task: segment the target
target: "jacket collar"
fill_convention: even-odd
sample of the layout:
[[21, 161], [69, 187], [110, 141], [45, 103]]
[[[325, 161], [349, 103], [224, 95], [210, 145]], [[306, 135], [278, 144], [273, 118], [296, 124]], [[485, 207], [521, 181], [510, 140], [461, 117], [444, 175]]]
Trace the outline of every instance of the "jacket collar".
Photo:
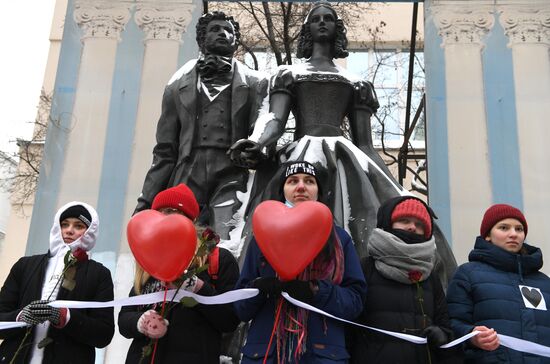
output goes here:
[[522, 245], [527, 254], [518, 254], [509, 252], [487, 241], [479, 235], [476, 239], [474, 248], [469, 255], [469, 261], [476, 261], [483, 262], [501, 270], [523, 274], [533, 273], [540, 270], [543, 264], [542, 253], [540, 249], [525, 243]]

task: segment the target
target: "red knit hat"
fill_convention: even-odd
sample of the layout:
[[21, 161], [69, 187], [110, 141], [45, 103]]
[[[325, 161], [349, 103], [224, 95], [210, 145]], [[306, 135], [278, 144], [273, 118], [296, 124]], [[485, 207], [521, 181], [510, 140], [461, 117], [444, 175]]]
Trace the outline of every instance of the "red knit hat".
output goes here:
[[432, 221], [429, 213], [424, 204], [417, 199], [409, 198], [396, 205], [391, 215], [391, 220], [392, 224], [397, 220], [401, 218], [408, 217], [413, 217], [419, 219], [423, 223], [424, 227], [424, 237], [429, 238], [432, 232]]
[[184, 213], [190, 220], [195, 220], [199, 214], [199, 206], [194, 194], [189, 187], [184, 184], [181, 184], [167, 189], [157, 194], [154, 199], [151, 208], [155, 210], [168, 207], [176, 209]]
[[524, 229], [525, 235], [527, 235], [528, 227], [525, 217], [522, 212], [518, 209], [510, 205], [504, 204], [495, 204], [486, 210], [481, 223], [480, 230], [480, 236], [484, 238], [489, 235], [491, 230], [498, 222], [507, 218], [513, 218], [518, 220], [522, 224]]

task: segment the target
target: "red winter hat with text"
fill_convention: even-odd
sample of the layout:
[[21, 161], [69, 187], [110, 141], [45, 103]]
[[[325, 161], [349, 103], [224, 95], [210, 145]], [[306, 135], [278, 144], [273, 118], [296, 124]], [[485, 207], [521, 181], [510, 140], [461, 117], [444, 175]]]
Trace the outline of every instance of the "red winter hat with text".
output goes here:
[[173, 208], [178, 210], [185, 214], [190, 220], [195, 220], [199, 214], [199, 206], [194, 194], [188, 186], [184, 184], [181, 184], [167, 189], [158, 193], [154, 199], [151, 208], [155, 210], [158, 210], [162, 208]]
[[396, 205], [391, 215], [391, 220], [392, 224], [397, 220], [401, 218], [408, 217], [413, 217], [419, 219], [423, 223], [424, 227], [424, 238], [430, 238], [432, 231], [432, 220], [430, 215], [424, 204], [416, 199], [411, 198], [403, 201]]
[[525, 217], [522, 212], [518, 209], [510, 205], [504, 204], [495, 204], [486, 210], [481, 223], [480, 230], [480, 236], [484, 238], [489, 235], [491, 230], [498, 222], [507, 218], [512, 218], [518, 220], [523, 226], [526, 237], [528, 230], [528, 226]]

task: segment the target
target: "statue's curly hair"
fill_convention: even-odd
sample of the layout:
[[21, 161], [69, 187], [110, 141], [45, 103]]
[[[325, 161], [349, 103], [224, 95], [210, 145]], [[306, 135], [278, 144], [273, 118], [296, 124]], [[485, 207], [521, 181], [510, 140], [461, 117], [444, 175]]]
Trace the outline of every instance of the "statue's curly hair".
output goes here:
[[347, 30], [342, 20], [338, 18], [338, 16], [334, 8], [327, 1], [322, 1], [314, 4], [308, 13], [299, 35], [297, 50], [297, 58], [307, 58], [311, 57], [313, 48], [313, 42], [310, 27], [310, 17], [313, 12], [320, 7], [324, 7], [330, 10], [334, 14], [336, 27], [336, 32], [333, 47], [333, 58], [346, 58], [349, 54], [347, 48], [348, 42], [346, 34]]
[[232, 24], [235, 32], [235, 40], [237, 45], [239, 44], [240, 36], [240, 27], [238, 22], [231, 16], [226, 15], [223, 11], [215, 11], [204, 14], [200, 17], [196, 26], [196, 40], [200, 50], [203, 51], [204, 41], [206, 34], [207, 27], [210, 22], [214, 20], [220, 20], [227, 21]]

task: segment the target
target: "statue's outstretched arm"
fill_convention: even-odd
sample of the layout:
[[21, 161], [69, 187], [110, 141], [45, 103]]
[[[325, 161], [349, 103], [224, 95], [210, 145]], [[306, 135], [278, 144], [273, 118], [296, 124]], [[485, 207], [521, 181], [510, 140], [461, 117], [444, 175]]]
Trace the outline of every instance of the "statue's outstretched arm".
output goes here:
[[279, 138], [283, 135], [286, 123], [292, 107], [292, 101], [293, 97], [290, 89], [292, 85], [292, 75], [288, 72], [280, 71], [277, 75], [273, 77], [269, 98], [269, 112], [261, 114], [255, 123], [254, 130], [250, 138], [237, 141], [230, 149], [228, 153], [235, 164], [248, 168], [254, 168], [265, 158], [264, 149], [269, 149], [275, 146]]

